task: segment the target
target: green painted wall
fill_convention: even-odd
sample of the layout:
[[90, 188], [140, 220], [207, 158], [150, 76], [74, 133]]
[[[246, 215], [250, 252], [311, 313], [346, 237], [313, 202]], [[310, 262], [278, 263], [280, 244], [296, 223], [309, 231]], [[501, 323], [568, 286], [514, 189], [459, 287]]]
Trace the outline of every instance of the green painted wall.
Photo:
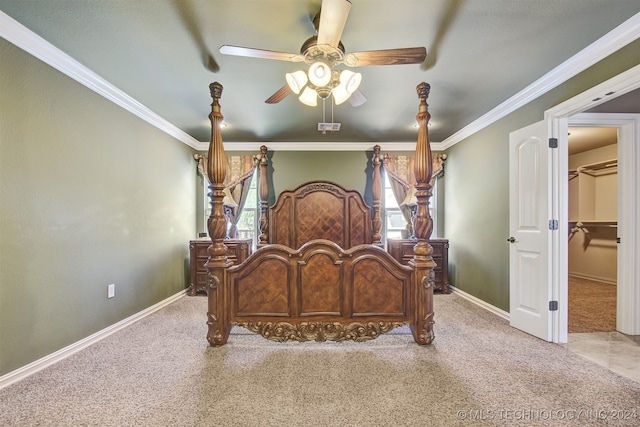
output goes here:
[[[185, 289], [187, 284], [188, 240], [195, 236], [197, 186], [193, 150], [0, 38], [0, 238], [0, 376], [78, 341]], [[116, 283], [116, 298], [107, 299], [107, 286]]]
[[536, 122], [543, 120], [545, 111], [640, 63], [640, 39], [591, 67], [560, 86], [447, 150], [448, 158], [446, 162], [444, 209], [446, 219], [444, 235], [450, 240], [449, 264], [450, 282], [460, 289], [505, 311], [509, 311], [509, 245], [506, 240], [509, 236], [508, 177], [509, 170], [508, 157], [509, 133]]
[[371, 176], [372, 172], [371, 158], [374, 152], [356, 151], [332, 152], [304, 152], [280, 151], [272, 153], [271, 162], [273, 170], [273, 189], [277, 195], [284, 190], [293, 189], [305, 182], [313, 180], [330, 180], [347, 188], [357, 190], [364, 194], [366, 189], [370, 189], [370, 183], [367, 183], [367, 176]]

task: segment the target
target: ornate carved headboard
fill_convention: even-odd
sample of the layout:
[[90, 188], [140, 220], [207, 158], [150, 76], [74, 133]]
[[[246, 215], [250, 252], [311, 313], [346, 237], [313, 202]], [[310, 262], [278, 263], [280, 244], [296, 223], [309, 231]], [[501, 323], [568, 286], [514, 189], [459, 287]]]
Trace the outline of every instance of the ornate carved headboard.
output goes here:
[[360, 244], [372, 244], [372, 233], [371, 210], [365, 203], [361, 195], [356, 191], [347, 190], [341, 186], [332, 182], [324, 181], [313, 181], [304, 184], [293, 190], [283, 191], [274, 205], [270, 208], [269, 221], [269, 235], [271, 244], [280, 244], [296, 249], [308, 241], [316, 239], [325, 239], [335, 242], [342, 248], [347, 249]]

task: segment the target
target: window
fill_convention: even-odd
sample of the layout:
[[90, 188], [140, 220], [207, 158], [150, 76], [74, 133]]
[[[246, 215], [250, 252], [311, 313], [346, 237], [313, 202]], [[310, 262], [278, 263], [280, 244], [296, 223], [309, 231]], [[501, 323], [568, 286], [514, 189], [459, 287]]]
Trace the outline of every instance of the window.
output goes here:
[[257, 241], [259, 219], [260, 215], [257, 191], [257, 177], [258, 173], [254, 173], [251, 179], [249, 190], [244, 207], [237, 225], [237, 239], [252, 239], [254, 248], [255, 248]]
[[383, 191], [383, 203], [382, 205], [384, 221], [384, 226], [383, 234], [386, 239], [402, 239], [402, 231], [406, 229], [406, 222], [401, 212], [391, 187], [391, 180], [386, 177], [386, 175], [383, 175], [384, 186]]
[[[403, 236], [403, 230], [406, 230], [407, 224], [395, 198], [393, 191], [391, 187], [390, 181], [383, 172], [384, 187], [383, 192], [382, 211], [381, 215], [384, 219], [382, 235], [387, 239], [394, 239], [407, 238], [410, 236]], [[433, 228], [432, 237], [438, 236], [437, 229], [437, 178], [435, 179], [432, 191], [432, 195], [429, 201], [429, 210], [433, 223]]]
[[[252, 239], [254, 248], [257, 243], [258, 230], [260, 214], [257, 190], [257, 173], [254, 173], [251, 179], [249, 190], [243, 210], [237, 224], [237, 239]], [[209, 188], [207, 184], [204, 189], [204, 198], [205, 214], [204, 218], [206, 231], [207, 225], [208, 219], [211, 213], [211, 203], [209, 195]], [[230, 229], [230, 222], [226, 225]]]

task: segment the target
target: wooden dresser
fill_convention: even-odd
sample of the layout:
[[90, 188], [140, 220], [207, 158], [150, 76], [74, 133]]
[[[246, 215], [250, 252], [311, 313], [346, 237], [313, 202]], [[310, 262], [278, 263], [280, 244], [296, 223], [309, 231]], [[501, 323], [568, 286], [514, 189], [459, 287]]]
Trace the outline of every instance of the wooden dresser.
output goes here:
[[[207, 271], [205, 264], [208, 259], [207, 249], [211, 244], [211, 239], [207, 238], [191, 240], [189, 245], [190, 249], [190, 283], [188, 295], [195, 295], [199, 292], [207, 293]], [[227, 247], [227, 257], [236, 264], [243, 262], [252, 252], [252, 239], [244, 240], [225, 240], [224, 242]]]
[[[432, 257], [437, 265], [434, 269], [435, 279], [434, 289], [439, 290], [443, 293], [450, 293], [448, 275], [448, 253], [449, 243], [448, 239], [432, 239], [428, 241], [433, 248]], [[413, 248], [416, 244], [416, 240], [408, 239], [388, 239], [387, 244], [388, 252], [398, 261], [406, 265], [413, 257]]]

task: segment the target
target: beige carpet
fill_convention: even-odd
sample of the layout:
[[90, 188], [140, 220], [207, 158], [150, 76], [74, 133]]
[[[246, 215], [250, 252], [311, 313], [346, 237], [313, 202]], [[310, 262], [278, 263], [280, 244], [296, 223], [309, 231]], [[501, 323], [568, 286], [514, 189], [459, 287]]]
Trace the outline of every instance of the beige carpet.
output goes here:
[[616, 330], [616, 321], [617, 299], [616, 295], [617, 289], [616, 285], [585, 279], [569, 276], [568, 285], [568, 296], [569, 300], [568, 311], [568, 319], [569, 333], [612, 332]]
[[542, 341], [510, 327], [506, 321], [470, 303], [455, 294], [435, 296], [436, 338], [433, 346], [417, 347], [406, 328], [365, 343], [275, 343], [235, 328], [226, 347], [210, 348], [206, 341], [206, 297], [186, 297], [54, 365], [0, 391], [0, 426], [281, 426], [431, 426], [521, 425], [525, 426], [638, 425], [637, 418], [616, 422], [598, 419], [598, 414], [609, 417], [611, 411], [635, 411], [640, 415], [640, 384], [568, 351], [566, 347]]

